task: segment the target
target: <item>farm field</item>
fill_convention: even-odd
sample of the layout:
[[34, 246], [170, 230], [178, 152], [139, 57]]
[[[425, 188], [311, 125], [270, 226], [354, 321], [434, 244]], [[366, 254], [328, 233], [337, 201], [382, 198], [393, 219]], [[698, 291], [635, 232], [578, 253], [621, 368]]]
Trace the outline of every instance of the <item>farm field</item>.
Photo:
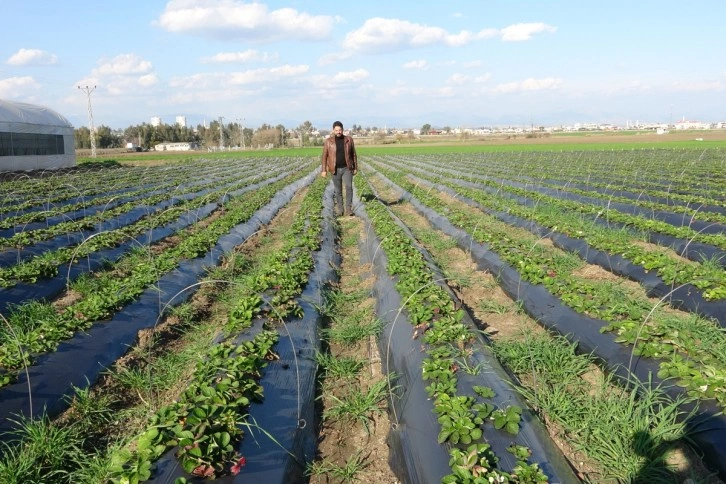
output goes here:
[[722, 482], [726, 477], [726, 175], [726, 147], [685, 142], [684, 146], [629, 149], [490, 149], [470, 147], [361, 148], [354, 217], [334, 218], [331, 185], [319, 177], [318, 150], [150, 158], [130, 156], [56, 173], [6, 174], [0, 184], [0, 482], [188, 482], [214, 478], [229, 482], [608, 482]]

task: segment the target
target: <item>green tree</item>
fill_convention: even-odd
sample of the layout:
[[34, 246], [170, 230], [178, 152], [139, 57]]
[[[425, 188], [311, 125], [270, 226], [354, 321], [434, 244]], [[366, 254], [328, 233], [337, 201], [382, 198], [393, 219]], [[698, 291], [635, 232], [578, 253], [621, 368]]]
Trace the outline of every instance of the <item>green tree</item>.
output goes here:
[[427, 135], [430, 133], [431, 129], [431, 125], [427, 123], [428, 124], [424, 124], [421, 129], [421, 134], [423, 135]]
[[278, 124], [275, 128], [279, 133], [279, 142], [278, 146], [283, 147], [287, 145], [288, 132], [282, 124]]
[[74, 141], [76, 149], [88, 149], [91, 147], [90, 138], [90, 131], [88, 127], [82, 126], [74, 130]]
[[117, 148], [121, 146], [121, 141], [118, 136], [113, 133], [110, 127], [102, 125], [96, 129], [95, 137], [96, 139], [96, 144], [98, 148], [103, 149]]
[[256, 130], [252, 138], [252, 147], [264, 147], [268, 146], [279, 147], [280, 143], [281, 135], [278, 129], [270, 127], [269, 125], [262, 125], [266, 128], [260, 128]]
[[310, 141], [311, 134], [315, 129], [311, 122], [309, 120], [305, 120], [297, 129], [300, 133], [301, 141], [301, 146], [307, 146], [311, 144]]

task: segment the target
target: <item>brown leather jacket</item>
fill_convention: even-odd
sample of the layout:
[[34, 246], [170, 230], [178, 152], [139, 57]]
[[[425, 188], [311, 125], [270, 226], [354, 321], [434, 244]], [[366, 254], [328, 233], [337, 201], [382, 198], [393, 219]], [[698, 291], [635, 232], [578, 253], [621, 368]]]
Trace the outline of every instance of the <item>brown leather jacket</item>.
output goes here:
[[[335, 136], [333, 135], [324, 140], [321, 161], [321, 171], [335, 174], [336, 170], [336, 147]], [[344, 135], [345, 157], [345, 161], [348, 168], [350, 170], [354, 173], [357, 171], [357, 155], [352, 137]]]

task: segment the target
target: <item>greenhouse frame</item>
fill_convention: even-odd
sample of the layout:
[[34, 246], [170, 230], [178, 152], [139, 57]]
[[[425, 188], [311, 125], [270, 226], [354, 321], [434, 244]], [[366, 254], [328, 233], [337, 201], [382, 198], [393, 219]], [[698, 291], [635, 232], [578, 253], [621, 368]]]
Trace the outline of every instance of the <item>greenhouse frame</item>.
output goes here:
[[0, 171], [25, 171], [43, 169], [55, 169], [76, 166], [76, 158], [74, 142], [74, 128], [68, 120], [58, 113], [46, 107], [32, 104], [0, 100]]

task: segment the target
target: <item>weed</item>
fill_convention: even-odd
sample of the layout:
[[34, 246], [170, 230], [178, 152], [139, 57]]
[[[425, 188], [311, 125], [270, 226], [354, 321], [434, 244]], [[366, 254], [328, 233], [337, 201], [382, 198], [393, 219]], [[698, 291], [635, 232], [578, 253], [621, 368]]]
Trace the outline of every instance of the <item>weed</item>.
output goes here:
[[195, 309], [191, 303], [183, 303], [177, 306], [173, 306], [169, 311], [169, 315], [170, 314], [177, 317], [181, 324], [188, 325], [192, 323], [195, 317]]
[[376, 318], [370, 319], [369, 315], [359, 313], [355, 313], [337, 320], [334, 327], [323, 330], [324, 335], [329, 341], [347, 346], [352, 346], [371, 336], [377, 336], [383, 328], [383, 322]]
[[637, 477], [645, 482], [661, 482], [671, 471], [666, 464], [669, 448], [680, 439], [688, 439], [682, 413], [679, 408], [686, 400], [682, 397], [672, 399], [661, 389], [649, 383], [631, 382], [624, 389], [611, 377], [604, 378], [595, 385], [580, 378], [592, 368], [593, 358], [589, 355], [577, 355], [575, 346], [562, 337], [551, 338], [543, 335], [526, 335], [521, 341], [504, 341], [496, 344], [495, 352], [516, 373], [530, 376], [528, 385], [519, 391], [551, 419], [559, 423], [569, 435], [570, 444], [589, 458], [598, 463], [603, 472], [602, 479], [630, 482]]
[[324, 369], [326, 379], [339, 380], [350, 380], [356, 378], [366, 362], [364, 360], [352, 357], [338, 357], [328, 353], [316, 352], [315, 359], [318, 365]]
[[[37, 419], [22, 418], [16, 422], [18, 429], [14, 432], [17, 440], [8, 444], [7, 450], [22, 442], [22, 446], [8, 452], [8, 458], [4, 458], [2, 465], [4, 469], [0, 473], [0, 477], [6, 471], [11, 480], [1, 482], [10, 482], [28, 472], [34, 476], [25, 481], [17, 482], [51, 482], [68, 472], [70, 464], [68, 456], [80, 453], [79, 446], [82, 437], [78, 432], [78, 428], [71, 426], [62, 427], [54, 425], [47, 416], [44, 415]], [[29, 466], [34, 467], [29, 471]]]
[[567, 382], [571, 384], [576, 384], [580, 376], [589, 371], [593, 358], [577, 355], [576, 346], [572, 344], [563, 336], [551, 337], [546, 334], [536, 334], [528, 333], [518, 340], [506, 340], [497, 342], [494, 348], [495, 354], [501, 359], [516, 373], [526, 373], [533, 372], [537, 377], [549, 382]]
[[486, 300], [482, 299], [483, 300], [478, 301], [478, 307], [482, 312], [488, 313], [502, 315], [514, 310], [512, 304], [502, 303], [490, 299]]
[[334, 395], [328, 395], [333, 404], [325, 410], [323, 417], [326, 419], [344, 419], [361, 422], [367, 431], [370, 432], [369, 426], [372, 422], [374, 416], [382, 414], [384, 410], [382, 406], [386, 399], [389, 393], [388, 386], [388, 379], [384, 379], [375, 383], [367, 390], [356, 388], [349, 390], [347, 394], [339, 398]]
[[107, 423], [113, 419], [114, 415], [111, 407], [114, 402], [113, 398], [108, 395], [101, 395], [97, 397], [92, 394], [90, 387], [81, 388], [73, 386], [74, 396], [68, 397], [72, 414], [72, 420], [78, 424], [84, 432], [92, 429], [97, 428]]
[[356, 232], [352, 231], [348, 231], [341, 241], [342, 248], [347, 248], [354, 247], [358, 244], [359, 236]]
[[487, 366], [482, 362], [473, 365], [466, 356], [462, 356], [462, 358], [454, 360], [459, 368], [467, 374], [472, 375], [478, 375]]
[[358, 453], [350, 456], [343, 466], [339, 465], [328, 460], [324, 460], [319, 462], [313, 462], [309, 464], [306, 473], [309, 476], [327, 476], [345, 482], [359, 481], [357, 476], [367, 465], [366, 460], [363, 456], [360, 450]]
[[0, 482], [8, 484], [23, 484], [33, 482], [40, 482], [39, 470], [32, 456], [24, 449], [18, 446], [12, 445], [5, 442], [0, 442], [3, 448], [1, 453], [3, 457], [0, 461]]

